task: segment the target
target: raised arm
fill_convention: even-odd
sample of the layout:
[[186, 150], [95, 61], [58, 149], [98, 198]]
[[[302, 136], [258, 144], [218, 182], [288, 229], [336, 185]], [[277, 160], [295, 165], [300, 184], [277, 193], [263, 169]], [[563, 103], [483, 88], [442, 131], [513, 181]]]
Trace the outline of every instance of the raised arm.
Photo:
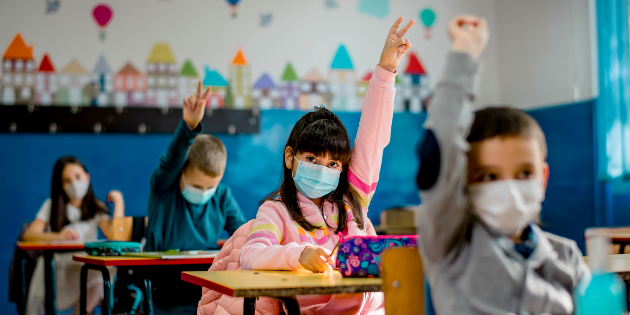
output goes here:
[[478, 68], [477, 59], [486, 46], [488, 35], [486, 21], [472, 16], [458, 16], [449, 23], [448, 31], [453, 43], [447, 59], [442, 80], [438, 83], [425, 126], [427, 133], [420, 147], [421, 164], [418, 176], [422, 205], [418, 218], [421, 248], [425, 258], [439, 262], [464, 239], [470, 217], [466, 192], [467, 154], [469, 148], [467, 137], [474, 118], [470, 104], [474, 94], [473, 88]]
[[200, 123], [204, 115], [205, 108], [210, 92], [209, 87], [203, 95], [201, 93], [202, 86], [200, 81], [198, 87], [197, 94], [184, 99], [183, 110], [183, 120], [179, 125], [166, 151], [160, 158], [159, 164], [153, 173], [150, 182], [150, 186], [153, 192], [159, 194], [166, 192], [176, 183], [179, 178], [179, 174], [185, 162], [188, 150], [197, 134], [202, 133], [202, 127]]
[[361, 118], [359, 126], [352, 150], [351, 163], [348, 175], [349, 182], [353, 190], [358, 196], [362, 206], [367, 208], [375, 191], [379, 176], [383, 151], [389, 142], [390, 138], [395, 92], [394, 85], [397, 67], [410, 46], [408, 38], [402, 38], [415, 21], [411, 19], [399, 32], [398, 28], [403, 20], [401, 16], [391, 28], [385, 43], [381, 57], [368, 86], [368, 90], [363, 103]]

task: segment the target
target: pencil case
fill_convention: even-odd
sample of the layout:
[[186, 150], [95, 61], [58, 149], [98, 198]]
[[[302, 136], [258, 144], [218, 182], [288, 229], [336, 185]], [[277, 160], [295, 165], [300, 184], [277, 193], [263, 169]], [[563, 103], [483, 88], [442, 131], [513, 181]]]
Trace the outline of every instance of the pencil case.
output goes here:
[[381, 272], [381, 258], [384, 251], [390, 248], [398, 247], [417, 248], [417, 235], [406, 235], [394, 236], [385, 235], [381, 236], [355, 236], [342, 239], [340, 235], [338, 254], [337, 252], [336, 266], [344, 277], [379, 277]]
[[90, 255], [101, 256], [122, 256], [126, 252], [141, 252], [141, 244], [137, 242], [113, 241], [102, 241], [100, 242], [95, 242], [85, 243], [85, 249], [86, 253]]

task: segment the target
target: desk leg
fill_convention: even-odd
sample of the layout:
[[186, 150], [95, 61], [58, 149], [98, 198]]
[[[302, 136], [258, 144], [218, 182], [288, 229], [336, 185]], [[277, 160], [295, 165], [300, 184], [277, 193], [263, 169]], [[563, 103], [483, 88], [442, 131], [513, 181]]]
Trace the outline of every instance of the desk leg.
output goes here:
[[143, 273], [144, 277], [145, 295], [145, 310], [148, 315], [153, 315], [153, 311], [152, 292], [152, 287], [150, 278], [149, 273], [149, 268], [147, 267], [145, 271]]
[[624, 254], [625, 250], [625, 245], [626, 247], [627, 243], [621, 243], [620, 246], [619, 254]]
[[80, 315], [86, 315], [87, 299], [87, 278], [89, 267], [87, 264], [84, 264], [81, 269], [80, 280]]
[[244, 298], [244, 302], [243, 315], [255, 315], [255, 308], [256, 298]]
[[286, 297], [284, 298], [277, 298], [283, 301], [288, 313], [288, 315], [300, 315], [300, 311], [299, 304], [295, 297]]
[[45, 307], [47, 315], [57, 315], [56, 294], [56, 280], [54, 255], [54, 251], [44, 251], [43, 253], [45, 265]]

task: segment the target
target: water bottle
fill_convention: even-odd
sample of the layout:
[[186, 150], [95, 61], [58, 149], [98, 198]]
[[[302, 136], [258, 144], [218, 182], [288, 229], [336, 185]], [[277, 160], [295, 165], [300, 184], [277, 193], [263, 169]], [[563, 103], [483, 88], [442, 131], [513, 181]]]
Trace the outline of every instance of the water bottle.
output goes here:
[[616, 315], [625, 314], [627, 308], [626, 303], [626, 291], [623, 281], [614, 273], [608, 272], [608, 254], [610, 247], [610, 243], [608, 239], [602, 236], [596, 236], [588, 240], [589, 244], [589, 254], [587, 258], [592, 272], [592, 280], [582, 278], [574, 292], [575, 310], [575, 315]]

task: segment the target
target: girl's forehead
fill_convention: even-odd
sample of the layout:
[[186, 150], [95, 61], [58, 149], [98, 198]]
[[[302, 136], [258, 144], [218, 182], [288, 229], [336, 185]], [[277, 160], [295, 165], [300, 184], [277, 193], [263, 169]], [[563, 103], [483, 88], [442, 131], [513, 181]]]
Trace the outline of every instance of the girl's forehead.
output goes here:
[[66, 165], [63, 170], [62, 173], [62, 177], [66, 177], [71, 176], [78, 173], [80, 174], [84, 174], [85, 173], [84, 169], [80, 166], [76, 164], [72, 163], [71, 163], [67, 165]]

